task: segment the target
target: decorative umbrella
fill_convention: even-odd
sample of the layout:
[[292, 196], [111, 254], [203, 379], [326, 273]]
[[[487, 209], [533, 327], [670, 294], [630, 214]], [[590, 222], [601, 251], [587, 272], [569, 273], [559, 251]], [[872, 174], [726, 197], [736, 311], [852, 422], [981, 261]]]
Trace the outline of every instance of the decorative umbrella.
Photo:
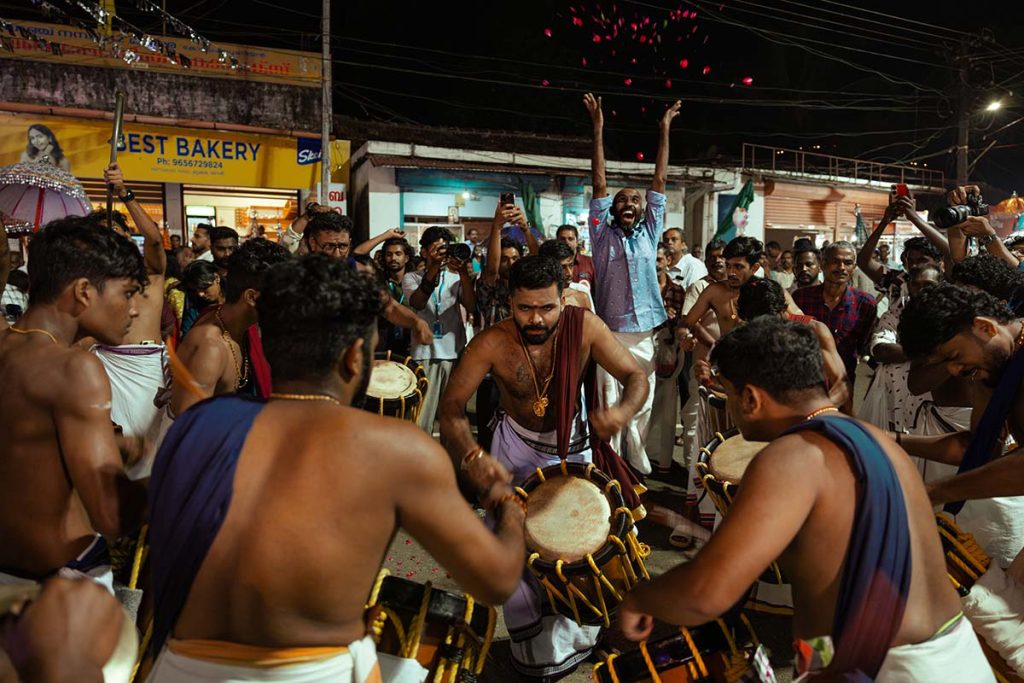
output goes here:
[[33, 224], [29, 222], [13, 218], [0, 212], [0, 221], [3, 225], [6, 233], [11, 238], [33, 233]]
[[50, 221], [70, 216], [81, 216], [90, 213], [91, 207], [84, 189], [77, 179], [67, 172], [47, 162], [20, 162], [0, 169], [0, 211], [10, 217], [31, 223], [35, 231]]
[[1018, 216], [1024, 213], [1024, 198], [1019, 197], [1014, 190], [1011, 197], [1001, 202], [991, 209], [993, 213], [1006, 213]]

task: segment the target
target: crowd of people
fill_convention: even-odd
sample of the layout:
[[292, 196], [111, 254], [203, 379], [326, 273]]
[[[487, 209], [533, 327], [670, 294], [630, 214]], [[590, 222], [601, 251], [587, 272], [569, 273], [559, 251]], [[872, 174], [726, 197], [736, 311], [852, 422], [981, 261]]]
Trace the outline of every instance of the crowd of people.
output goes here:
[[[315, 203], [274, 242], [200, 224], [186, 247], [173, 238], [170, 250], [114, 163], [104, 173], [145, 244], [139, 252], [123, 214], [103, 212], [51, 222], [31, 238], [27, 255], [1, 253], [6, 323], [0, 322], [0, 585], [45, 585], [41, 595], [0, 628], [0, 672], [28, 681], [95, 680], [113, 651], [121, 618], [95, 585], [114, 591], [109, 548], [147, 524], [148, 678], [155, 683], [207, 680], [382, 680], [363, 610], [396, 527], [403, 526], [475, 600], [502, 607], [514, 666], [522, 675], [556, 681], [593, 654], [604, 629], [555, 611], [527, 561], [526, 507], [516, 490], [539, 469], [564, 462], [591, 464], [618, 481], [630, 510], [639, 510], [644, 479], [663, 479], [698, 493], [698, 386], [724, 394], [730, 416], [747, 440], [766, 442], [743, 476], [741, 492], [711, 534], [693, 508], [658, 512], [681, 545], [699, 540], [696, 557], [622, 595], [617, 627], [633, 641], [650, 638], [654, 619], [680, 626], [697, 626], [730, 612], [769, 565], [777, 561], [791, 586], [799, 671], [884, 681], [995, 680], [948, 577], [932, 506], [954, 503], [959, 526], [973, 533], [996, 567], [1010, 568], [1024, 544], [1024, 460], [1010, 452], [1024, 435], [1024, 253], [1024, 240], [1001, 241], [985, 217], [974, 216], [943, 233], [919, 215], [912, 195], [895, 196], [865, 243], [796, 241], [789, 249], [742, 235], [689, 249], [682, 229], [664, 225], [669, 141], [679, 102], [664, 112], [651, 188], [610, 190], [605, 171], [602, 100], [589, 94], [584, 101], [593, 129], [593, 194], [586, 228], [564, 224], [542, 242], [524, 211], [503, 194], [486, 236], [430, 226], [413, 245], [398, 228], [356, 245], [352, 220]], [[415, 422], [363, 412], [376, 356], [410, 358], [427, 380]], [[893, 262], [880, 238], [898, 217], [920, 229]], [[975, 187], [952, 190], [949, 205], [962, 206]], [[384, 681], [422, 680], [385, 670]]]

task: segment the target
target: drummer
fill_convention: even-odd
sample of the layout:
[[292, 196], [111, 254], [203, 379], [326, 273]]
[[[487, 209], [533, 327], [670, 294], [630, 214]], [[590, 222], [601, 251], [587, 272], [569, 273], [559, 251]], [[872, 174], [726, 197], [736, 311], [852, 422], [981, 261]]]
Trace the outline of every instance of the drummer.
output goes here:
[[783, 289], [779, 283], [773, 280], [762, 278], [751, 278], [740, 288], [737, 303], [737, 312], [741, 321], [751, 321], [761, 316], [768, 315], [808, 325], [814, 332], [821, 349], [823, 368], [830, 398], [833, 404], [841, 407], [844, 413], [852, 415], [852, 388], [844, 365], [836, 347], [834, 339], [827, 326], [811, 317], [804, 315], [794, 315], [788, 311]]
[[751, 585], [775, 558], [792, 585], [798, 674], [824, 669], [836, 677], [858, 671], [876, 681], [994, 681], [972, 628], [960, 611], [959, 600], [949, 581], [931, 507], [918, 472], [904, 452], [879, 429], [839, 414], [825, 390], [820, 347], [813, 331], [805, 325], [764, 316], [733, 330], [719, 341], [711, 356], [725, 387], [735, 421], [748, 441], [771, 441], [749, 464], [730, 512], [694, 560], [634, 589], [620, 607], [620, 626], [629, 639], [640, 640], [649, 637], [655, 619], [690, 627], [720, 616], [743, 598]]
[[[441, 404], [441, 437], [464, 482], [472, 491], [483, 491], [510, 476], [517, 486], [537, 469], [559, 462], [558, 422], [572, 429], [562, 440], [568, 444], [565, 455], [571, 462], [592, 462], [590, 431], [603, 441], [621, 430], [643, 405], [649, 388], [645, 373], [599, 318], [579, 307], [562, 305], [561, 296], [565, 283], [562, 266], [552, 258], [529, 256], [519, 260], [510, 270], [509, 285], [512, 317], [495, 324], [476, 336], [466, 349], [451, 378]], [[504, 616], [512, 642], [512, 663], [517, 670], [528, 676], [558, 676], [571, 670], [589, 655], [599, 636], [599, 626], [581, 626], [562, 616], [542, 614], [539, 590], [531, 575], [524, 571], [524, 578], [514, 596], [504, 605]], [[561, 373], [580, 375], [592, 359], [626, 387], [620, 404], [605, 410], [588, 413], [578, 385], [568, 392], [553, 379]], [[489, 455], [474, 441], [465, 407], [487, 373], [493, 375], [500, 393], [498, 419]]]
[[523, 513], [503, 479], [489, 488], [482, 501], [499, 520], [493, 534], [460, 496], [443, 449], [414, 425], [353, 409], [367, 387], [381, 299], [375, 286], [342, 263], [317, 254], [281, 262], [269, 270], [257, 305], [267, 358], [272, 367], [275, 392], [267, 403], [238, 396], [221, 396], [194, 407], [177, 418], [156, 458], [151, 485], [151, 556], [155, 604], [153, 654], [159, 653], [150, 683], [187, 680], [290, 681], [331, 680], [364, 683], [376, 667], [375, 648], [363, 622], [364, 606], [399, 520], [472, 596], [488, 605], [504, 601], [516, 587], [524, 560]]

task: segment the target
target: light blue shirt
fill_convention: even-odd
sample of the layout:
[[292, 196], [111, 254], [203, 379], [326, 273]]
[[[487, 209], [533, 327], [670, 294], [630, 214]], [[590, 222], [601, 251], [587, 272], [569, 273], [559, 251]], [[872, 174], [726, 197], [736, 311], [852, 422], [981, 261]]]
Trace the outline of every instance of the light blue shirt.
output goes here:
[[654, 329], [667, 319], [657, 277], [657, 244], [663, 230], [666, 196], [653, 190], [647, 190], [645, 215], [628, 237], [613, 224], [610, 213], [613, 202], [612, 196], [592, 199], [588, 223], [596, 281], [594, 295], [597, 314], [614, 332], [646, 332]]

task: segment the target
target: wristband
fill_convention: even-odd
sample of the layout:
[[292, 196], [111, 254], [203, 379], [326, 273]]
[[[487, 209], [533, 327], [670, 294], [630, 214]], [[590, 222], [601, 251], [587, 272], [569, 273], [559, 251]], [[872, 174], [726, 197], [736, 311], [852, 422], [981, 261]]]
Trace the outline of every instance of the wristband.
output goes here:
[[527, 502], [514, 492], [504, 495], [498, 502], [499, 506], [508, 502], [514, 502], [520, 507], [525, 515], [528, 510]]
[[134, 194], [131, 190], [126, 188], [126, 193], [119, 199], [123, 204], [127, 204], [135, 200], [136, 198]]
[[997, 239], [998, 235], [994, 234], [989, 234], [983, 237], [978, 238], [978, 243], [979, 247], [985, 247]]

